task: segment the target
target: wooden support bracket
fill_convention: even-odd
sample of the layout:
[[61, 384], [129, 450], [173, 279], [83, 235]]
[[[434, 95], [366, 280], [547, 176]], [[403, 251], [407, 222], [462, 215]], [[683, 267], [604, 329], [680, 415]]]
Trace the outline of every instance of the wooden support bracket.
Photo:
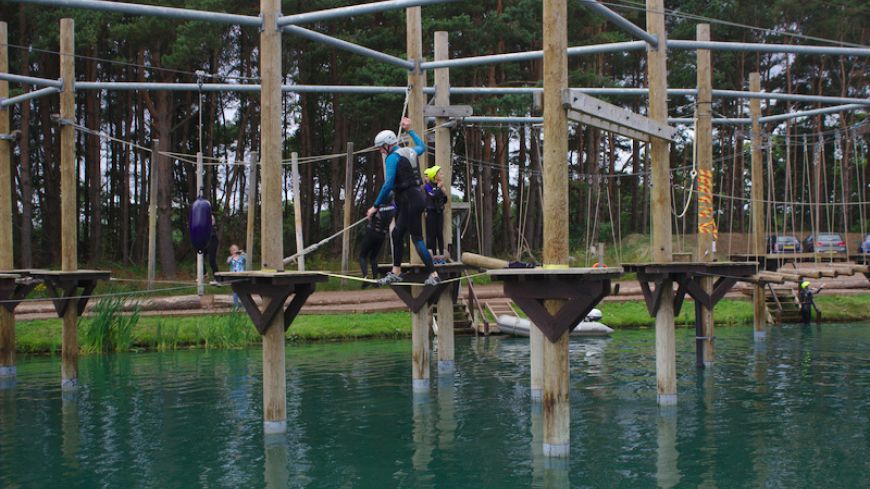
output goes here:
[[3, 306], [10, 312], [13, 312], [19, 303], [25, 299], [34, 288], [38, 285], [37, 281], [27, 278], [18, 278], [20, 279], [10, 281], [6, 280], [0, 280], [0, 298], [3, 302]]
[[568, 118], [578, 122], [596, 127], [634, 139], [649, 142], [652, 137], [670, 141], [676, 136], [676, 129], [618, 106], [603, 101], [574, 89], [562, 89], [562, 105], [568, 110]]
[[[670, 280], [664, 275], [649, 276], [644, 274], [638, 273], [638, 279], [645, 301], [650, 316], [655, 317], [658, 311], [661, 301], [662, 294], [666, 286], [671, 286]], [[656, 284], [653, 289], [650, 284]]]
[[[504, 291], [528, 316], [532, 323], [552, 342], [556, 342], [565, 332], [573, 329], [611, 290], [610, 279], [582, 281], [559, 277], [554, 277], [548, 280], [505, 281]], [[543, 303], [548, 300], [562, 300], [567, 301], [556, 314], [551, 314]]]
[[473, 108], [469, 105], [461, 105], [439, 106], [428, 105], [424, 107], [424, 117], [456, 118], [470, 117], [473, 113]]
[[[300, 311], [307, 299], [316, 290], [313, 283], [287, 284], [269, 284], [245, 282], [233, 282], [232, 287], [233, 291], [238, 295], [239, 299], [252, 321], [258, 332], [263, 335], [267, 332], [276, 315], [280, 310], [284, 310], [283, 326], [285, 332]], [[270, 302], [261, 309], [254, 299], [253, 295], [258, 295], [263, 299], [268, 298]], [[290, 295], [295, 296], [285, 308], [285, 304]]]
[[55, 271], [38, 271], [30, 272], [31, 277], [42, 281], [51, 295], [53, 304], [58, 317], [63, 317], [71, 304], [75, 303], [77, 314], [81, 316], [99, 280], [105, 280], [110, 278], [110, 272], [85, 270], [67, 272]]
[[[442, 283], [436, 286], [411, 286], [407, 284], [395, 284], [390, 287], [413, 314], [420, 311], [425, 304], [433, 305], [438, 301], [441, 295], [453, 282]], [[402, 277], [406, 282], [421, 283], [425, 281], [428, 275], [423, 264], [413, 264], [403, 263], [402, 268]], [[444, 281], [456, 279], [462, 276], [464, 272], [468, 267], [460, 262], [454, 262], [443, 265], [435, 265], [440, 277]], [[391, 270], [392, 266], [383, 264], [378, 266], [380, 271], [385, 272]], [[450, 292], [454, 295], [454, 302], [458, 292], [458, 280], [455, 286], [450, 288]], [[420, 289], [418, 294], [414, 296], [414, 289]]]

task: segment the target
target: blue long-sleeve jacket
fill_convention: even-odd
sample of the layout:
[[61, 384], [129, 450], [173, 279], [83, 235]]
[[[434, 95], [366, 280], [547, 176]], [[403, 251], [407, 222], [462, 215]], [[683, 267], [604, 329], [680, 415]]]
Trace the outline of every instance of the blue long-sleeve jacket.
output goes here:
[[[399, 160], [399, 156], [396, 152], [399, 147], [394, 145], [385, 161], [385, 179], [382, 187], [374, 204], [374, 207], [378, 207], [386, 201], [389, 195], [393, 190], [395, 183], [398, 164]], [[415, 144], [413, 148], [417, 155], [423, 154], [426, 150], [426, 146], [424, 142], [413, 130], [409, 130], [408, 134], [413, 140]]]

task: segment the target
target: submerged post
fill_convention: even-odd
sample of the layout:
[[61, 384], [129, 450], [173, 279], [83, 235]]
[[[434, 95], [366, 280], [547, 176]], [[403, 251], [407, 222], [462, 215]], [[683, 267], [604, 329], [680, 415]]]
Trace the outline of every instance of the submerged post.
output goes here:
[[[651, 200], [653, 247], [653, 261], [659, 263], [670, 263], [672, 259], [672, 234], [669, 165], [669, 142], [660, 138], [651, 138], [650, 144], [651, 150], [652, 193]], [[674, 315], [672, 281], [666, 279], [661, 285], [663, 291], [659, 308], [656, 314], [656, 358], [657, 398], [659, 405], [673, 405], [677, 402]], [[666, 34], [664, 20], [664, 0], [646, 0], [647, 31], [658, 39], [658, 47], [647, 46], [649, 85], [649, 117], [656, 122], [667, 124], [667, 95]]]
[[[417, 64], [416, 68], [408, 74], [410, 93], [408, 97], [408, 116], [412, 122], [412, 126], [425, 138], [425, 128], [424, 107], [426, 103], [424, 88], [426, 82], [425, 73], [420, 70], [419, 64], [422, 60], [422, 16], [420, 6], [406, 9], [407, 32], [406, 36], [407, 48], [407, 57]], [[418, 392], [428, 392], [430, 383], [430, 356], [431, 352], [429, 334], [429, 330], [431, 322], [431, 312], [429, 307], [421, 307], [418, 312], [412, 312], [412, 375], [413, 391]], [[411, 264], [423, 262], [412, 244], [410, 248]], [[426, 152], [417, 157], [421, 173], [427, 167], [426, 160]], [[420, 294], [420, 287], [413, 287], [415, 293]]]
[[[697, 185], [698, 240], [696, 261], [709, 262], [713, 261], [715, 252], [714, 229], [715, 224], [712, 202], [713, 189], [712, 166], [712, 81], [711, 54], [709, 50], [699, 49], [697, 53], [697, 125], [695, 129], [695, 140], [698, 170]], [[699, 366], [712, 364], [715, 355], [713, 342], [714, 330], [713, 310], [703, 307], [700, 301], [695, 301], [697, 328], [696, 333], [699, 350]], [[710, 24], [697, 24], [697, 40], [702, 43], [710, 40]], [[703, 277], [700, 284], [708, 295], [713, 293], [713, 277]]]
[[[452, 241], [452, 218], [451, 205], [452, 153], [450, 129], [443, 126], [449, 119], [440, 117], [436, 119], [435, 144], [435, 164], [441, 167], [441, 172], [448, 199], [444, 207], [443, 218], [443, 244], [446, 254], [449, 254], [449, 245]], [[437, 303], [438, 325], [438, 372], [451, 372], [454, 368], [455, 351], [454, 344], [454, 300], [451, 285], [450, 289], [441, 294]], [[435, 105], [445, 107], [450, 105], [449, 89], [450, 85], [449, 74], [449, 68], [437, 68], [435, 72]], [[449, 36], [447, 31], [437, 31], [434, 38], [434, 54], [435, 60], [445, 60], [449, 58]]]
[[[543, 0], [543, 74], [544, 100], [543, 111], [544, 121], [543, 202], [544, 210], [543, 232], [544, 238], [543, 259], [544, 267], [566, 268], [568, 264], [568, 169], [566, 162], [568, 150], [568, 124], [567, 113], [562, 104], [561, 91], [567, 87], [567, 0]], [[569, 363], [568, 348], [570, 327], [556, 340], [542, 339], [543, 377], [544, 455], [552, 457], [567, 457], [569, 452], [570, 428]], [[565, 300], [547, 300], [544, 306], [554, 316], [565, 304]]]
[[[343, 208], [343, 223], [342, 244], [342, 273], [347, 275], [349, 268], [350, 246], [350, 230], [352, 205], [352, 196], [353, 192], [352, 185], [353, 159], [354, 147], [353, 142], [348, 142], [346, 159], [344, 203]], [[347, 280], [343, 278], [341, 280], [342, 285], [346, 284]]]
[[156, 274], [156, 257], [157, 253], [156, 246], [157, 220], [158, 180], [158, 154], [159, 140], [153, 138], [150, 162], [148, 220], [148, 241], [147, 274], [148, 288], [153, 290]]
[[247, 211], [246, 244], [245, 250], [247, 253], [247, 263], [246, 270], [254, 270], [254, 240], [257, 200], [257, 182], [259, 158], [259, 153], [253, 151], [250, 155], [250, 159], [248, 181], [248, 207]]
[[[10, 128], [9, 110], [0, 106], [0, 189], [4, 189], [0, 194], [0, 271], [10, 271], [13, 267], [12, 204], [12, 193], [8, 190], [12, 188], [10, 142], [6, 137], [11, 133]], [[10, 378], [16, 376], [15, 357], [15, 318], [13, 313], [0, 303], [0, 378]], [[6, 22], [0, 22], [0, 73], [8, 73], [8, 48], [7, 39], [8, 31]], [[0, 80], [0, 99], [7, 98], [9, 94], [7, 81]]]
[[[753, 97], [750, 101], [751, 131], [751, 195], [752, 253], [756, 255], [762, 255], [766, 254], [763, 206], [763, 165], [761, 129], [760, 123], [761, 111], [760, 99]], [[765, 338], [766, 317], [765, 292], [763, 285], [757, 284], [753, 286], [754, 332], [754, 338], [759, 341]], [[761, 92], [760, 73], [754, 72], [749, 75], [750, 92]]]
[[[74, 19], [65, 18], [60, 20], [60, 72], [64, 87], [60, 95], [60, 114], [61, 118], [60, 137], [61, 160], [60, 164], [61, 182], [61, 250], [62, 272], [77, 271], [77, 193], [75, 142], [74, 127], [70, 124], [75, 121], [75, 96]], [[78, 310], [74, 307], [68, 307], [63, 316], [61, 383], [63, 390], [74, 390], [77, 386], [77, 370], [78, 348], [76, 329]]]
[[[263, 193], [261, 208], [261, 262], [263, 271], [275, 272], [283, 270], [282, 212], [281, 195], [281, 37], [277, 24], [280, 7], [280, 0], [260, 0], [263, 28], [260, 35], [260, 70], [262, 82], [261, 99], [261, 146]], [[264, 431], [268, 433], [286, 433], [286, 386], [284, 328], [284, 307], [279, 307], [263, 335], [263, 397]], [[264, 302], [278, 299], [263, 297]]]

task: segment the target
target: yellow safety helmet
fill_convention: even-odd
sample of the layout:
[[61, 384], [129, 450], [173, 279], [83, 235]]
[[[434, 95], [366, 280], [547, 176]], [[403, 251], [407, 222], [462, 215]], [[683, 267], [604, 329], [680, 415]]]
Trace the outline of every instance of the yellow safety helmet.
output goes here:
[[436, 175], [440, 171], [441, 167], [437, 165], [425, 169], [424, 173], [428, 179], [433, 180], [434, 180]]
[[807, 288], [810, 286], [810, 282], [808, 281], [802, 281], [800, 285], [801, 288]]

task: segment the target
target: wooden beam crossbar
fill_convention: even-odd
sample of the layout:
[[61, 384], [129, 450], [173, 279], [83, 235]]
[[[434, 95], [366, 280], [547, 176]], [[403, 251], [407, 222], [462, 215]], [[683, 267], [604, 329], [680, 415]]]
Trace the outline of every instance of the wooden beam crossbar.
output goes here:
[[[263, 335], [267, 332], [276, 314], [283, 308], [284, 312], [284, 332], [288, 329], [308, 298], [315, 290], [314, 284], [310, 283], [288, 284], [268, 284], [239, 281], [232, 283], [232, 289], [236, 293], [258, 332]], [[254, 301], [254, 295], [269, 299], [268, 303], [263, 308]], [[293, 294], [293, 299], [285, 306], [286, 301]]]
[[424, 107], [424, 117], [449, 118], [461, 118], [473, 116], [473, 108], [469, 105], [454, 105], [442, 106], [428, 105]]
[[[430, 286], [420, 287], [420, 292], [414, 297], [412, 289], [417, 288], [405, 285], [392, 285], [391, 288], [399, 298], [409, 309], [413, 313], [417, 313], [426, 305], [432, 305], [436, 303], [449, 284], [442, 283], [435, 286]], [[426, 275], [421, 276], [417, 275], [408, 277], [410, 280], [415, 282], [425, 280]]]
[[569, 119], [622, 135], [633, 139], [650, 142], [651, 138], [656, 138], [669, 141], [675, 137], [676, 129], [667, 125], [588, 95], [576, 89], [562, 89], [562, 104], [567, 110]]
[[[531, 321], [553, 344], [562, 337], [565, 331], [570, 331], [605, 297], [610, 293], [611, 288], [610, 279], [585, 281], [580, 285], [574, 280], [559, 278], [553, 278], [547, 281], [535, 280], [516, 281], [507, 279], [504, 284], [504, 291], [529, 317]], [[544, 302], [553, 299], [566, 301], [556, 314], [551, 314], [545, 306]]]
[[76, 276], [74, 271], [70, 276], [58, 275], [45, 275], [40, 277], [45, 285], [52, 298], [52, 302], [58, 317], [64, 317], [71, 303], [75, 303], [78, 317], [82, 315], [89, 300], [99, 280], [104, 278], [108, 278], [108, 272], [105, 276], [91, 277], [86, 277]]
[[713, 291], [709, 294], [704, 290], [700, 280], [707, 276], [688, 272], [674, 272], [666, 274], [652, 274], [638, 273], [638, 278], [650, 316], [655, 317], [661, 304], [662, 294], [668, 282], [674, 282], [679, 285], [674, 297], [674, 314], [679, 316], [686, 294], [712, 312], [715, 306], [739, 280], [737, 277], [727, 276], [720, 276], [714, 284]]

